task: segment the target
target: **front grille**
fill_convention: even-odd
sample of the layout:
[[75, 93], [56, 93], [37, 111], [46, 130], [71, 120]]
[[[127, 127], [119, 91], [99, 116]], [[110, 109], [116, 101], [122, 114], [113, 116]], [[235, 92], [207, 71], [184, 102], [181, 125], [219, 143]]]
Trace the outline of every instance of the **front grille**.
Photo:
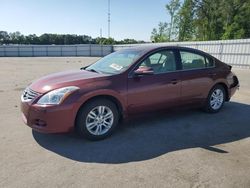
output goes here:
[[21, 99], [22, 97], [22, 101], [27, 102], [28, 102], [36, 98], [39, 94], [39, 93], [34, 91], [29, 88], [26, 88], [23, 93]]

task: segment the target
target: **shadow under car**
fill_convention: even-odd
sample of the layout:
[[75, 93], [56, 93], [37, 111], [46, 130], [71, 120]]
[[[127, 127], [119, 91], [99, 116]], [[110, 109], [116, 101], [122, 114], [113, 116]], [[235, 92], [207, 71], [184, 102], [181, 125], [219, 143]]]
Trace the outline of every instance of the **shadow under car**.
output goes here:
[[221, 153], [226, 153], [228, 152], [212, 146], [216, 145], [228, 143], [250, 137], [250, 105], [233, 102], [225, 104], [224, 108], [218, 114], [209, 114], [196, 110], [187, 110], [179, 112], [162, 112], [134, 119], [124, 123], [116, 132], [116, 133], [107, 139], [96, 142], [87, 141], [74, 134], [43, 134], [33, 131], [32, 132], [34, 138], [38, 144], [48, 150], [75, 161], [86, 162], [115, 164], [146, 160], [154, 158], [173, 151], [198, 147]]

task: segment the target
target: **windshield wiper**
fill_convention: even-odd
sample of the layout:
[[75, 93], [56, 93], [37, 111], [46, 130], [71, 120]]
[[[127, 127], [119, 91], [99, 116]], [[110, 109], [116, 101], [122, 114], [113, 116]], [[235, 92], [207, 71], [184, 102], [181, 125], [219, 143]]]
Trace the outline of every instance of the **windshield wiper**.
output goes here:
[[99, 72], [94, 69], [88, 69], [88, 71], [99, 73]]
[[83, 69], [91, 72], [100, 73], [102, 73], [94, 69]]
[[85, 67], [81, 67], [80, 70], [84, 70], [89, 66]]

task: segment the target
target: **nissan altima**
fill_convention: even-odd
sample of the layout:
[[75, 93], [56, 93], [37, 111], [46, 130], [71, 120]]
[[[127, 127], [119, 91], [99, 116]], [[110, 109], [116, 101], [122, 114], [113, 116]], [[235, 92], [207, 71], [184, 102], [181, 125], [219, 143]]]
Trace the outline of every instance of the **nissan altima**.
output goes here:
[[204, 52], [194, 49], [189, 48], [168, 46], [164, 47], [151, 46], [137, 47], [122, 50], [112, 53], [89, 66], [85, 67], [80, 70], [62, 72], [49, 75], [41, 78], [35, 81], [25, 89], [21, 97], [21, 108], [23, 120], [26, 124], [36, 131], [47, 133], [56, 133], [69, 132], [75, 130], [85, 138], [92, 140], [98, 140], [103, 139], [111, 135], [119, 123], [119, 119], [129, 117], [130, 115], [148, 111], [152, 111], [183, 106], [196, 106], [201, 108], [210, 113], [214, 113], [219, 112], [227, 100], [228, 102], [239, 86], [239, 82], [237, 77], [231, 70], [231, 66]]

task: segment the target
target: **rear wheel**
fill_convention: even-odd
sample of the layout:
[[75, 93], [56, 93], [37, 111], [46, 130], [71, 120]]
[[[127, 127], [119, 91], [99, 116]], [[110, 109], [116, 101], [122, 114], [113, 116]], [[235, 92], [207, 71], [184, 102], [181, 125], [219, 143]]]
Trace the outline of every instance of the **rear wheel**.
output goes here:
[[76, 128], [78, 133], [84, 137], [90, 140], [100, 140], [105, 138], [111, 135], [118, 123], [119, 117], [118, 111], [116, 105], [112, 102], [108, 100], [104, 99], [98, 99], [89, 102], [82, 107], [79, 112], [77, 116], [76, 123]]
[[213, 87], [209, 93], [208, 97], [207, 98], [205, 109], [207, 112], [214, 113], [218, 112], [223, 107], [225, 100], [225, 91], [224, 87], [220, 85], [217, 85]]

